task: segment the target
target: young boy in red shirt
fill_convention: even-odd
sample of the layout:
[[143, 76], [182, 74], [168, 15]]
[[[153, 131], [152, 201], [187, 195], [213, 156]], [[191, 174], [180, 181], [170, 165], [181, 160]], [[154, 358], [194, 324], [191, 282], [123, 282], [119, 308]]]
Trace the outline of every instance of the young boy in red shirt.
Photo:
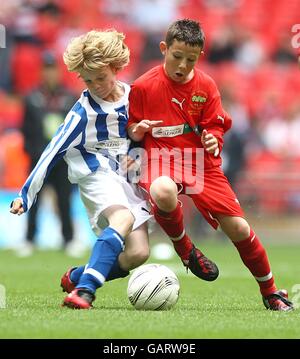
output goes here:
[[203, 54], [204, 34], [198, 22], [186, 19], [173, 22], [168, 29], [165, 41], [160, 42], [160, 49], [164, 57], [164, 64], [148, 71], [133, 83], [129, 97], [129, 111], [128, 134], [135, 141], [140, 141], [145, 151], [142, 163], [140, 184], [149, 194], [156, 220], [172, 240], [176, 251], [186, 266], [197, 276], [205, 280], [215, 280], [218, 275], [218, 267], [193, 245], [184, 228], [182, 209], [178, 200], [178, 192], [189, 195], [197, 208], [214, 228], [220, 227], [231, 240], [237, 249], [243, 262], [248, 268], [258, 283], [265, 308], [278, 311], [288, 311], [293, 309], [293, 305], [287, 298], [287, 292], [276, 288], [265, 249], [257, 236], [247, 222], [236, 196], [221, 169], [221, 154], [224, 133], [231, 127], [231, 119], [222, 107], [220, 95], [215, 83], [207, 74], [195, 68], [199, 58]]

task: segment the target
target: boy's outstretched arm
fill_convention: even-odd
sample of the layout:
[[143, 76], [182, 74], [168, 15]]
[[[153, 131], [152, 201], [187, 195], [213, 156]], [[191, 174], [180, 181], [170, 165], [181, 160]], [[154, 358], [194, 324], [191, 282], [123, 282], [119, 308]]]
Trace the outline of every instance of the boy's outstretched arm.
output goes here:
[[58, 161], [63, 157], [69, 147], [71, 147], [73, 142], [79, 135], [81, 131], [79, 124], [81, 118], [73, 118], [73, 116], [67, 116], [65, 122], [60, 126], [55, 135], [43, 152], [38, 162], [30, 174], [22, 188], [17, 198], [12, 202], [10, 210], [11, 213], [20, 215], [30, 209], [35, 200], [38, 193], [42, 187], [48, 175], [55, 164]]
[[148, 120], [145, 119], [135, 124], [132, 124], [128, 129], [128, 134], [131, 139], [136, 142], [137, 142], [141, 141], [144, 137], [145, 133], [149, 132], [155, 127], [163, 123], [163, 121], [162, 120], [158, 120], [154, 121]]

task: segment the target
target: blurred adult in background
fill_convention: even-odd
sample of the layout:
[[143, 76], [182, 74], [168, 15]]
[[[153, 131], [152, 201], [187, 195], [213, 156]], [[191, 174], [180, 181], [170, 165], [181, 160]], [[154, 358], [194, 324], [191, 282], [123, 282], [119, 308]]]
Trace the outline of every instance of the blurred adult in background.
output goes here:
[[[68, 112], [70, 107], [76, 102], [76, 98], [61, 84], [59, 63], [54, 53], [46, 50], [42, 55], [41, 85], [26, 96], [24, 102], [24, 116], [22, 130], [24, 137], [24, 147], [31, 160], [31, 170], [34, 168], [43, 151], [56, 131], [63, 121]], [[57, 196], [57, 201], [59, 216], [62, 224], [63, 244], [67, 254], [73, 256], [78, 256], [81, 254], [76, 252], [73, 237], [73, 225], [70, 214], [70, 202], [72, 186], [68, 179], [67, 170], [67, 166], [64, 161], [60, 161], [50, 174], [46, 183], [52, 186]], [[34, 247], [34, 242], [37, 231], [37, 215], [40, 202], [39, 196], [28, 215], [28, 223], [26, 239], [23, 245], [17, 249], [18, 256], [28, 256], [32, 254]]]
[[272, 57], [272, 60], [280, 64], [290, 64], [294, 63], [297, 58], [297, 57], [293, 48], [291, 47], [290, 36], [289, 34], [281, 34], [278, 41], [278, 45]]
[[237, 44], [235, 28], [231, 25], [227, 25], [216, 30], [212, 37], [212, 40], [210, 48], [208, 52], [208, 61], [213, 64], [216, 64], [227, 61], [233, 61], [236, 53], [238, 44]]
[[238, 44], [235, 54], [235, 60], [238, 67], [242, 70], [247, 72], [251, 72], [256, 70], [262, 65], [266, 58], [266, 52], [260, 39], [254, 36], [254, 35], [250, 30], [240, 28], [238, 35], [236, 40]]
[[13, 0], [9, 2], [3, 2], [0, 6], [0, 67], [1, 71], [0, 82], [0, 91], [3, 90], [9, 93], [13, 89], [11, 88], [12, 78], [11, 59], [14, 40], [13, 39], [13, 23], [15, 15], [18, 5], [17, 0]]
[[297, 101], [296, 103], [292, 104], [287, 108], [286, 113], [281, 116], [274, 117], [269, 121], [262, 128], [263, 141], [267, 150], [276, 155], [277, 155], [286, 160], [290, 158], [300, 158], [300, 144], [299, 140], [300, 128], [300, 105]]
[[178, 0], [171, 0], [167, 1], [161, 0], [146, 0], [142, 1], [136, 0], [131, 0], [131, 5], [130, 20], [144, 32], [144, 45], [141, 54], [141, 59], [146, 67], [153, 62], [157, 61], [161, 61], [161, 54], [157, 46], [163, 35], [166, 28], [170, 22], [177, 18], [179, 14], [177, 6], [179, 2]]
[[236, 189], [236, 183], [239, 175], [245, 164], [245, 146], [247, 145], [250, 129], [250, 121], [247, 109], [238, 99], [232, 86], [224, 86], [221, 90], [223, 106], [226, 110], [234, 119], [231, 130], [224, 135], [225, 140], [222, 155], [222, 167], [225, 175], [234, 189]]

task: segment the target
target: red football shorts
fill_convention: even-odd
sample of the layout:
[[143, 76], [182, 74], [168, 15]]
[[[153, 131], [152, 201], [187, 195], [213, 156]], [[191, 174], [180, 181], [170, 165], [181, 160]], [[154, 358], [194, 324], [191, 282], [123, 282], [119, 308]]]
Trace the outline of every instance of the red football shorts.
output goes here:
[[[189, 185], [186, 185], [184, 182], [180, 183], [176, 182], [179, 190], [179, 194], [185, 194], [190, 196], [198, 210], [200, 211], [206, 220], [216, 230], [219, 224], [215, 218], [216, 214], [220, 214], [230, 216], [244, 217], [244, 213], [235, 194], [220, 167], [215, 167], [210, 169], [206, 169], [204, 172], [204, 180], [202, 190], [197, 193], [189, 193], [188, 189]], [[150, 190], [151, 182], [141, 182], [138, 184], [150, 194]], [[174, 180], [173, 176], [170, 177]]]

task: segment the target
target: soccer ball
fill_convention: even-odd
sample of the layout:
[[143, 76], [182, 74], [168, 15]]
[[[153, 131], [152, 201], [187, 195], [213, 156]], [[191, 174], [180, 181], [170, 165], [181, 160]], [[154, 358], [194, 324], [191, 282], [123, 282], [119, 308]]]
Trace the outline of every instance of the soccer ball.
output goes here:
[[167, 310], [173, 307], [178, 300], [180, 287], [178, 279], [174, 272], [164, 265], [158, 264], [147, 264], [141, 266], [134, 271], [129, 280], [127, 289], [127, 293], [130, 303], [138, 310]]

